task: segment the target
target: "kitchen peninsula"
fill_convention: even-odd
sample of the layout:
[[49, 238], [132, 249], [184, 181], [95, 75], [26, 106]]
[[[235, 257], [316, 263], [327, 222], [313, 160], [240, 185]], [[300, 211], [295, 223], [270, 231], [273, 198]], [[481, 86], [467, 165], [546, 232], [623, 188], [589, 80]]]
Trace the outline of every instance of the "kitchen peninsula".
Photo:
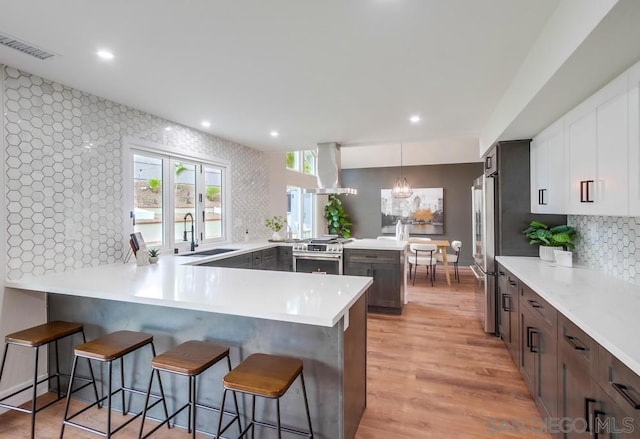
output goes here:
[[[47, 293], [48, 320], [84, 321], [89, 339], [108, 332], [125, 329], [143, 331], [153, 334], [158, 353], [189, 339], [215, 340], [230, 346], [233, 366], [254, 352], [262, 352], [295, 356], [303, 360], [313, 426], [318, 438], [353, 438], [366, 404], [366, 292], [373, 280], [368, 277], [321, 275], [202, 266], [195, 265], [223, 257], [163, 256], [157, 264], [142, 266], [121, 263], [6, 282], [8, 287]], [[288, 422], [293, 425], [305, 425], [305, 415], [295, 395], [280, 401]], [[203, 404], [217, 404], [221, 397], [221, 369], [201, 387]], [[127, 367], [128, 380], [132, 376], [136, 387], [144, 387], [150, 370], [141, 367], [142, 353], [135, 367]], [[271, 247], [268, 245], [251, 243], [233, 246], [237, 251], [226, 253], [225, 257]], [[276, 406], [268, 402], [256, 406], [258, 417], [271, 418]], [[176, 396], [180, 381], [165, 383], [165, 391]], [[215, 418], [202, 415], [203, 427], [211, 432]], [[64, 358], [71, 358], [71, 347], [63, 348]]]

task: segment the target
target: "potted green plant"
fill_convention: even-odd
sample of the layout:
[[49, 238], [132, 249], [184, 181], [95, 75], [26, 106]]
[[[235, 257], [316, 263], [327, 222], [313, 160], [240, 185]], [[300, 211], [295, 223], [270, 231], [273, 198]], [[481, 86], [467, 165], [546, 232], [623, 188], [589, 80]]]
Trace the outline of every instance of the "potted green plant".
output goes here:
[[539, 256], [542, 260], [555, 261], [554, 251], [559, 249], [562, 250], [571, 250], [575, 249], [575, 245], [573, 241], [577, 231], [572, 226], [566, 225], [561, 225], [550, 227], [545, 224], [538, 221], [532, 221], [527, 229], [526, 228], [523, 232], [528, 239], [531, 245], [540, 244]]
[[157, 263], [157, 262], [159, 258], [159, 250], [157, 249], [150, 249], [149, 251], [148, 249], [149, 262], [152, 264]]
[[282, 241], [283, 239], [279, 233], [281, 229], [285, 226], [287, 222], [286, 219], [280, 216], [274, 216], [265, 220], [265, 226], [273, 231], [272, 241]]
[[330, 195], [324, 209], [324, 217], [327, 222], [328, 230], [329, 234], [334, 234], [348, 239], [351, 235], [351, 230], [350, 228], [352, 224], [349, 220], [349, 217], [344, 208], [342, 201], [335, 195]]

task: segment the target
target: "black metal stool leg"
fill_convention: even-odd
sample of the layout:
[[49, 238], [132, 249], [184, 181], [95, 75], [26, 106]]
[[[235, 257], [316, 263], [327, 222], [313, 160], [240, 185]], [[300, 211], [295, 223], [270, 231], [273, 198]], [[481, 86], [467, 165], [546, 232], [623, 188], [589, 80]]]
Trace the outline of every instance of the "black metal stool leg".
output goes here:
[[56, 374], [57, 392], [57, 396], [59, 400], [61, 397], [61, 387], [60, 376], [59, 357], [58, 340], [55, 340], [55, 346], [56, 368]]
[[311, 421], [309, 408], [306, 389], [303, 373], [301, 370], [300, 376], [303, 393], [304, 400], [306, 413], [310, 435], [310, 438], [313, 438], [313, 433]]
[[38, 372], [39, 347], [39, 346], [34, 348], [35, 352], [34, 353], [35, 358], [34, 365], [34, 376], [32, 397], [31, 427], [31, 438], [33, 439], [35, 435], [35, 424], [37, 392]]
[[224, 410], [224, 406], [226, 397], [227, 389], [224, 389], [222, 398], [221, 407], [216, 434], [216, 438], [220, 438], [220, 433], [222, 426], [222, 421]]
[[252, 424], [251, 429], [252, 439], [254, 439], [255, 427], [255, 403], [256, 399], [255, 395], [252, 395], [252, 416], [251, 420]]
[[60, 435], [60, 439], [62, 439], [64, 434], [65, 424], [68, 418], [68, 414], [73, 383], [75, 377], [75, 373], [78, 360], [78, 356], [74, 356], [71, 373], [66, 399], [65, 409], [64, 413], [62, 426]]
[[[158, 382], [159, 386], [160, 394], [165, 415], [165, 418], [169, 418], [169, 415], [166, 401], [165, 396], [164, 389], [162, 384], [161, 375], [159, 371], [156, 371], [157, 373]], [[156, 353], [155, 346], [153, 342], [151, 342], [152, 358], [156, 357]], [[167, 429], [171, 429], [171, 421], [167, 422]]]
[[[123, 388], [125, 387], [124, 374], [124, 356], [120, 357], [120, 371], [121, 387]], [[126, 417], [127, 411], [125, 404], [125, 392], [121, 390], [122, 411], [122, 415]]]
[[[102, 408], [102, 403], [98, 401], [100, 400], [98, 393], [95, 377], [93, 370], [92, 364], [90, 359], [87, 358], [88, 365], [93, 387], [95, 396], [98, 403], [97, 406], [98, 409]], [[86, 343], [86, 337], [83, 329], [81, 332], [82, 336], [83, 344]], [[69, 387], [68, 394], [69, 396], [71, 392], [71, 387]]]
[[[234, 401], [235, 411], [237, 418], [239, 433], [243, 432], [242, 431], [240, 416], [239, 407], [236, 392], [233, 392], [233, 397]], [[231, 371], [232, 369], [230, 358], [228, 355], [227, 358], [228, 370]], [[224, 403], [221, 407], [221, 411], [224, 411]]]
[[111, 423], [112, 401], [112, 361], [108, 361], [108, 370], [107, 401], [107, 430], [106, 435], [107, 439], [110, 439], [111, 435]]
[[148, 387], [143, 408], [141, 424], [138, 438], [140, 438], [143, 436], [144, 424], [145, 423], [148, 406], [149, 399], [153, 380], [154, 370], [151, 371]]
[[192, 435], [192, 439], [196, 439], [196, 409], [197, 389], [196, 376], [189, 376], [191, 389], [190, 392], [191, 396], [190, 403], [190, 420], [189, 420], [191, 427]]
[[279, 398], [276, 398], [277, 416], [277, 423], [278, 439], [281, 439], [281, 428], [280, 409]]

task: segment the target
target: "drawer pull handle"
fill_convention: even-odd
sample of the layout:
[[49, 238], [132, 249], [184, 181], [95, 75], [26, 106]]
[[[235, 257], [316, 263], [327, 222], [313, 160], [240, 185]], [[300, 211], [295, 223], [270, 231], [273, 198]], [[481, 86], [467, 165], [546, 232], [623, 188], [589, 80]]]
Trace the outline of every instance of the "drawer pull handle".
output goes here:
[[595, 399], [589, 398], [585, 398], [585, 418], [584, 418], [586, 422], [586, 432], [590, 432], [592, 429], [590, 426], [590, 422], [591, 418], [590, 414], [591, 414], [590, 408], [590, 404], [594, 403], [597, 401]]
[[578, 338], [571, 336], [565, 334], [563, 337], [569, 344], [574, 350], [583, 351], [587, 351], [588, 349], [580, 343], [576, 343], [576, 341], [581, 342]]
[[503, 311], [505, 311], [510, 312], [511, 310], [510, 301], [511, 303], [511, 298], [509, 294], [502, 293], [502, 307]]
[[536, 335], [537, 337], [538, 333], [538, 332], [535, 328], [531, 327], [527, 327], [527, 347], [529, 348], [530, 352], [535, 353], [539, 352], [539, 347], [535, 345], [534, 344], [533, 336]]
[[534, 300], [528, 300], [528, 302], [532, 307], [537, 309], [542, 307], [539, 303]]
[[640, 409], [640, 404], [639, 404], [635, 401], [634, 400], [628, 392], [628, 387], [622, 384], [617, 383], [613, 382], [610, 382], [611, 386], [625, 399], [630, 406], [636, 410]]

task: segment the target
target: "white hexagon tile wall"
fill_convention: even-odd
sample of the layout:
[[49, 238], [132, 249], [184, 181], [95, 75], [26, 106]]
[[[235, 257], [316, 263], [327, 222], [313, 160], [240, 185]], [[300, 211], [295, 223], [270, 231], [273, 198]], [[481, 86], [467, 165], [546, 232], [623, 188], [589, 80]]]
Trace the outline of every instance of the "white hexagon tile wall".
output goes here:
[[576, 247], [576, 263], [583, 265], [635, 284], [640, 284], [640, 253], [636, 253], [636, 237], [640, 237], [640, 218], [631, 217], [579, 216], [568, 216], [568, 224], [576, 228], [577, 232]]
[[[7, 278], [14, 279], [30, 274], [35, 275], [115, 262], [123, 258], [123, 230], [122, 139], [126, 136], [184, 149], [230, 161], [232, 166], [232, 209], [234, 216], [232, 239], [240, 242], [245, 228], [263, 230], [261, 219], [267, 214], [268, 178], [261, 152], [239, 144], [172, 123], [173, 131], [165, 131], [168, 121], [144, 112], [5, 66], [1, 66], [4, 92], [5, 153]], [[89, 143], [93, 144], [90, 150], [83, 146]]]

